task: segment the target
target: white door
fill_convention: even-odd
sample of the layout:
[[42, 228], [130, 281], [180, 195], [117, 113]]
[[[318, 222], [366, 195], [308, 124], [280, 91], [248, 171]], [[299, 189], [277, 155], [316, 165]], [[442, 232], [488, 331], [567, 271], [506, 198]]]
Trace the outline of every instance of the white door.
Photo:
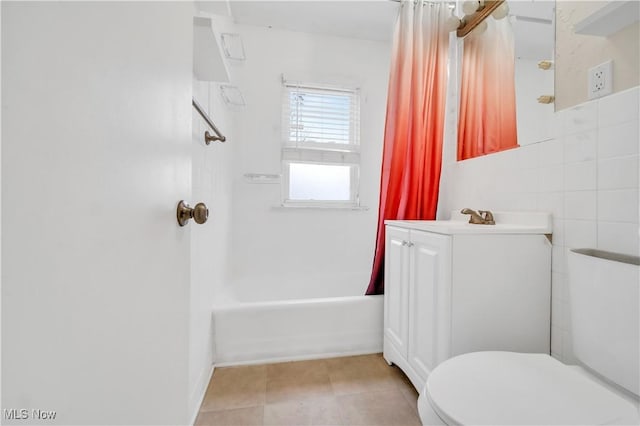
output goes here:
[[385, 283], [384, 306], [384, 322], [385, 346], [389, 341], [403, 357], [407, 357], [408, 321], [408, 313], [406, 308], [408, 304], [409, 266], [408, 245], [409, 239], [409, 230], [387, 226], [386, 231], [385, 260]]
[[194, 226], [178, 228], [174, 214], [178, 200], [191, 198], [191, 146], [192, 4], [176, 2], [2, 2], [2, 408], [56, 410], [56, 424], [187, 424], [190, 255], [190, 233]]
[[411, 231], [412, 240], [410, 265], [411, 277], [409, 288], [409, 327], [408, 360], [410, 364], [421, 378], [425, 380], [438, 363], [445, 359], [449, 350], [450, 310], [450, 303], [451, 297], [450, 282], [451, 237], [442, 235], [415, 231]]

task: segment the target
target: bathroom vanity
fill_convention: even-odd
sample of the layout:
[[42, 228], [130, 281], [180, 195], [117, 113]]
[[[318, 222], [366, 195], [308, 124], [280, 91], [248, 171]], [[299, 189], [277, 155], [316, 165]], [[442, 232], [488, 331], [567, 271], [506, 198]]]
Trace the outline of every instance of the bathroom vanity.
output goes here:
[[448, 221], [386, 221], [386, 236], [383, 356], [389, 364], [395, 364], [405, 372], [417, 390], [421, 391], [430, 372], [440, 363], [450, 357], [468, 352], [494, 350], [525, 352], [550, 353], [551, 267], [551, 215], [546, 213], [494, 213], [496, 225], [467, 224], [468, 217], [455, 212]]

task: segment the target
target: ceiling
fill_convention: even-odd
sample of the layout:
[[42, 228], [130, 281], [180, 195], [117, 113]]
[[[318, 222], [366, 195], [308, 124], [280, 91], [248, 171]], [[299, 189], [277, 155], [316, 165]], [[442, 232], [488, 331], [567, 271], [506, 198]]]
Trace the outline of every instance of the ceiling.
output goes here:
[[[294, 0], [290, 1], [268, 0], [259, 1], [239, 0], [201, 1], [197, 2], [202, 10], [215, 14], [232, 16], [236, 23], [277, 28], [296, 31], [382, 41], [391, 41], [394, 25], [400, 2], [388, 0], [344, 0], [340, 1], [322, 0]], [[549, 58], [552, 53], [554, 36], [552, 21], [555, 1], [549, 0], [509, 0], [510, 14], [516, 16], [512, 19], [516, 44], [516, 56], [521, 57], [529, 57], [538, 59]]]
[[258, 25], [304, 32], [327, 34], [338, 36], [383, 41], [389, 41], [392, 37], [394, 24], [397, 14], [399, 3], [385, 0], [369, 1], [230, 1], [230, 8], [235, 21], [241, 24]]

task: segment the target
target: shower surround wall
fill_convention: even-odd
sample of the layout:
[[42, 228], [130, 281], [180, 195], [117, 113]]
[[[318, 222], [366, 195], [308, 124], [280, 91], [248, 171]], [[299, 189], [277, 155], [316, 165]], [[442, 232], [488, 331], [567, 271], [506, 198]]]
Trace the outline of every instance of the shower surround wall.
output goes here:
[[[209, 115], [227, 138], [226, 143], [212, 142], [209, 146], [205, 145], [203, 136], [205, 131], [210, 130], [201, 117], [193, 109], [192, 114], [192, 138], [191, 143], [192, 165], [192, 193], [189, 201], [192, 206], [198, 202], [205, 202], [210, 212], [209, 220], [204, 225], [198, 225], [191, 221], [188, 226], [191, 232], [191, 275], [189, 345], [189, 413], [196, 414], [209, 381], [214, 359], [215, 347], [211, 308], [217, 297], [217, 290], [228, 281], [229, 250], [231, 231], [232, 182], [231, 168], [235, 137], [233, 133], [232, 115], [220, 97], [217, 84], [204, 81], [197, 81], [194, 76], [193, 95], [207, 111]], [[214, 24], [221, 25], [217, 20]]]
[[[389, 43], [233, 24], [229, 31], [241, 34], [246, 54], [246, 61], [230, 63], [231, 80], [242, 92], [247, 105], [234, 111], [234, 130], [233, 195], [230, 280], [216, 289], [213, 313], [216, 365], [278, 361], [350, 354], [378, 352], [382, 350], [382, 296], [364, 296], [372, 265], [377, 213], [381, 157], [390, 51]], [[283, 74], [287, 80], [361, 89], [361, 128], [360, 209], [316, 208], [285, 208], [281, 206], [281, 186], [278, 179], [271, 183], [252, 183], [243, 176], [248, 173], [281, 174]]]
[[[236, 113], [236, 154], [234, 164], [234, 190], [232, 257], [232, 286], [228, 289], [234, 299], [255, 300], [273, 300], [363, 295], [368, 283], [374, 247], [380, 174], [379, 167], [382, 147], [390, 50], [390, 43], [289, 31], [237, 24], [235, 31], [242, 34], [247, 60], [232, 67], [233, 80], [241, 89], [247, 105]], [[281, 207], [281, 184], [252, 184], [243, 178], [244, 173], [281, 174], [282, 120], [282, 73], [289, 80], [361, 88], [361, 138], [360, 200], [365, 209], [361, 210], [288, 208]]]

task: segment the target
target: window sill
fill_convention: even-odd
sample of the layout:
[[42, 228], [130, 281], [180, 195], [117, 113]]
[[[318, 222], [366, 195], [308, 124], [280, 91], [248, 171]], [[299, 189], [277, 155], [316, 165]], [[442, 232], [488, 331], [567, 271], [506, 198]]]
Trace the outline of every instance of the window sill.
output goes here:
[[363, 211], [368, 211], [369, 207], [365, 206], [339, 205], [322, 205], [324, 204], [305, 205], [281, 204], [272, 206], [272, 210], [294, 210], [298, 209], [303, 210], [340, 210]]

